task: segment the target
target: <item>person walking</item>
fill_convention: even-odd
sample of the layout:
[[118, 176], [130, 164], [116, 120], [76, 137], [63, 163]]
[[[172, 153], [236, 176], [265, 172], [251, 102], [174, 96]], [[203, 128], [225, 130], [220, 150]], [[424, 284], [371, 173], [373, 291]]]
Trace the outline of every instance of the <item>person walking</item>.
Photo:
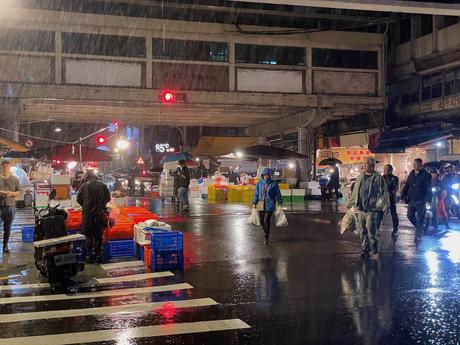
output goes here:
[[[443, 185], [440, 179], [438, 172], [432, 170], [431, 175], [431, 187], [432, 197], [430, 207], [433, 212], [432, 213], [432, 220], [430, 225], [433, 225], [434, 231], [435, 232], [437, 231], [438, 225], [437, 211], [438, 203], [438, 197], [440, 196], [441, 192], [443, 189]], [[445, 207], [445, 202], [444, 205]]]
[[338, 167], [332, 168], [333, 170], [333, 172], [331, 174], [330, 179], [328, 183], [328, 187], [331, 193], [332, 193], [333, 190], [335, 195], [335, 200], [338, 200], [340, 195], [340, 190], [339, 192], [340, 186], [340, 176]]
[[426, 203], [431, 203], [432, 196], [431, 185], [431, 176], [423, 167], [423, 161], [419, 158], [415, 158], [413, 165], [413, 169], [409, 175], [405, 185], [403, 189], [401, 197], [408, 205], [407, 217], [415, 228], [415, 233], [414, 242], [418, 243], [421, 239], [423, 231], [424, 220], [426, 211]]
[[388, 212], [390, 205], [388, 190], [386, 186], [384, 178], [375, 171], [376, 160], [372, 157], [368, 157], [365, 162], [364, 167], [364, 171], [357, 178], [348, 206], [348, 207], [357, 209], [358, 229], [361, 241], [361, 258], [368, 258], [371, 248], [375, 256], [379, 251], [379, 212]]
[[278, 184], [272, 179], [273, 169], [265, 168], [262, 173], [262, 178], [257, 184], [254, 193], [253, 206], [259, 213], [260, 222], [265, 235], [265, 244], [269, 244], [271, 221], [273, 213], [276, 209], [276, 202], [281, 207], [283, 201]]
[[11, 229], [15, 216], [15, 198], [20, 195], [20, 183], [18, 178], [12, 174], [12, 167], [9, 161], [5, 160], [1, 162], [2, 173], [0, 177], [0, 220], [3, 224], [3, 253], [8, 254], [10, 251], [8, 246]]
[[448, 217], [445, 202], [445, 200], [448, 194], [446, 190], [442, 190], [440, 194], [437, 199], [436, 216], [437, 214], [436, 218], [435, 231], [436, 231], [440, 222], [441, 222], [446, 226], [446, 230], [452, 229], [451, 228], [448, 223]]
[[[393, 166], [390, 164], [386, 164], [384, 167], [384, 175], [383, 175], [389, 196], [390, 206], [390, 212], [392, 220], [393, 229], [392, 234], [393, 237], [397, 236], [398, 232], [399, 222], [396, 206], [397, 201], [396, 194], [399, 187], [399, 178], [393, 174]], [[379, 226], [380, 228], [380, 223]]]
[[179, 166], [176, 172], [178, 187], [178, 197], [180, 201], [182, 211], [188, 212], [190, 210], [189, 203], [188, 193], [190, 182], [190, 173], [188, 168], [187, 168], [185, 160], [179, 160]]
[[94, 170], [86, 170], [85, 182], [80, 187], [77, 197], [77, 201], [82, 207], [83, 223], [82, 221], [83, 232], [87, 238], [87, 252], [91, 262], [101, 261], [102, 242], [103, 230], [107, 225], [105, 219], [105, 213], [107, 212], [106, 205], [111, 200], [110, 193], [106, 185], [96, 177]]

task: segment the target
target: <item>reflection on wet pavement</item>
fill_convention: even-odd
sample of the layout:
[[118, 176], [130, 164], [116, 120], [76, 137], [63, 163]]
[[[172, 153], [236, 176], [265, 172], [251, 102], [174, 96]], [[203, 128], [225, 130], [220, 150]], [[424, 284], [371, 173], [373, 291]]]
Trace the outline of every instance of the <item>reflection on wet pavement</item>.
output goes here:
[[[78, 332], [83, 340], [106, 344], [297, 344], [458, 344], [460, 324], [460, 224], [453, 221], [454, 229], [438, 236], [426, 236], [418, 247], [413, 244], [413, 230], [404, 215], [405, 207], [400, 207], [401, 221], [400, 234], [396, 242], [392, 240], [389, 219], [384, 220], [382, 231], [382, 246], [379, 257], [363, 261], [359, 259], [359, 240], [350, 232], [340, 236], [338, 229], [343, 209], [332, 203], [311, 202], [286, 206], [286, 213], [290, 224], [288, 228], [273, 229], [272, 243], [265, 247], [261, 230], [246, 223], [250, 207], [241, 204], [209, 203], [200, 199], [194, 202], [190, 216], [177, 212], [173, 205], [143, 199], [143, 203], [184, 234], [186, 271], [160, 277], [145, 276], [145, 268], [135, 266], [104, 270], [94, 264], [78, 277], [77, 299], [55, 300], [46, 284], [25, 289], [0, 289], [0, 326], [3, 330], [0, 341], [17, 337], [25, 344], [35, 336], [57, 336], [57, 342]], [[33, 268], [30, 248], [20, 242], [15, 233], [12, 257], [3, 259], [0, 284], [31, 284], [44, 283]], [[159, 292], [145, 289], [175, 284], [189, 284], [194, 287]], [[42, 296], [33, 301], [19, 299], [17, 303], [3, 304], [10, 297], [25, 297], [34, 295]], [[134, 289], [127, 295], [116, 292], [124, 289]], [[52, 338], [44, 338], [47, 344], [52, 344]], [[96, 281], [94, 277], [112, 279]], [[240, 321], [252, 327], [247, 330]], [[125, 275], [136, 275], [130, 280]]]

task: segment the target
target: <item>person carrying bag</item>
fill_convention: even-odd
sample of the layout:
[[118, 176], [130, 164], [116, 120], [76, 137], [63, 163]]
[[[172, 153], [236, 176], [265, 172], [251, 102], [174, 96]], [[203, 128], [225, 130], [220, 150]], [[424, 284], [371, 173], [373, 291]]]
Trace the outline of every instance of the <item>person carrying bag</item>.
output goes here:
[[279, 209], [281, 209], [282, 201], [282, 196], [278, 184], [272, 180], [273, 170], [266, 167], [261, 174], [262, 179], [257, 184], [254, 193], [253, 208], [257, 210], [259, 214], [260, 223], [265, 233], [265, 244], [269, 243], [271, 221], [273, 214], [276, 210], [278, 205]]

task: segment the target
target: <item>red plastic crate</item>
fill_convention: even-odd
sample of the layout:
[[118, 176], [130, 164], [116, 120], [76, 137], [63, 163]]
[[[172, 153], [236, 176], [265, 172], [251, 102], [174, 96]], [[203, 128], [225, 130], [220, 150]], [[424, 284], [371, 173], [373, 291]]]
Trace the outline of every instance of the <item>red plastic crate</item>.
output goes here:
[[130, 214], [129, 217], [134, 223], [135, 224], [136, 224], [147, 221], [148, 220], [157, 220], [160, 218], [155, 214]]
[[128, 240], [133, 239], [134, 235], [133, 231], [133, 227], [129, 227], [114, 227], [109, 229], [108, 232], [108, 238], [110, 241], [117, 240]]

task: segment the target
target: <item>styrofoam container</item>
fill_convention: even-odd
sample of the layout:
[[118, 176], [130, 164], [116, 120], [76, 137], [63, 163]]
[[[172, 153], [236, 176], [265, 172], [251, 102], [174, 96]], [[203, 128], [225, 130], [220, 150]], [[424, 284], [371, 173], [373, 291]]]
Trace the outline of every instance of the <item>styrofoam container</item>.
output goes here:
[[[140, 245], [145, 245], [145, 242], [147, 239], [148, 243], [146, 244], [150, 244], [150, 234], [143, 230], [148, 226], [143, 222], [139, 223], [134, 226], [134, 241]], [[164, 229], [170, 231], [172, 227], [168, 224], [159, 221], [158, 225], [152, 226], [155, 228], [160, 229]]]
[[51, 178], [51, 183], [54, 185], [70, 185], [71, 181], [71, 179], [70, 175], [52, 175]]
[[290, 189], [280, 189], [281, 195], [284, 196], [291, 196], [292, 194], [292, 190]]
[[295, 196], [305, 196], [306, 192], [305, 189], [292, 189], [292, 195]]

